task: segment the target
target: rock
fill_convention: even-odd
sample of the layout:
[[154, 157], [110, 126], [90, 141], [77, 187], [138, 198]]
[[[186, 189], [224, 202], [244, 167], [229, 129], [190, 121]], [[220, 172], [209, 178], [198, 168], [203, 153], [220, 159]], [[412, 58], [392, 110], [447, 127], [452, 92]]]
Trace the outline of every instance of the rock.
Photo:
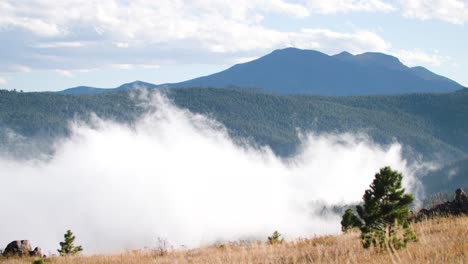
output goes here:
[[41, 248], [37, 247], [35, 248], [34, 249], [34, 250], [29, 252], [30, 256], [37, 257], [43, 257], [42, 251]]
[[416, 215], [414, 219], [418, 221], [425, 218], [435, 216], [442, 216], [455, 215], [468, 214], [468, 197], [461, 188], [460, 188], [455, 191], [455, 198], [452, 202], [448, 201], [444, 203], [434, 206], [429, 209], [423, 209], [419, 211]]
[[33, 256], [34, 257], [41, 257], [43, 256], [41, 248], [37, 247], [32, 250], [31, 246], [28, 240], [16, 240], [11, 242], [10, 242], [4, 250], [3, 252], [3, 256], [10, 257], [16, 256], [19, 257]]
[[17, 240], [9, 243], [5, 249], [4, 248], [3, 255], [6, 256], [21, 256], [19, 257], [25, 256], [29, 256], [31, 251], [32, 251], [30, 244], [28, 240]]
[[456, 190], [456, 194], [454, 202], [461, 203], [468, 203], [468, 198], [464, 191], [460, 188]]

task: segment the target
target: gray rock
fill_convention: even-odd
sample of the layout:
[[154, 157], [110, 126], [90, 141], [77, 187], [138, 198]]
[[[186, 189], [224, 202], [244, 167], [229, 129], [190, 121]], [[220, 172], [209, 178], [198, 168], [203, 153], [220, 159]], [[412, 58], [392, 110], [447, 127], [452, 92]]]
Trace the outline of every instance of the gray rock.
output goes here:
[[456, 194], [454, 203], [455, 202], [462, 203], [466, 203], [468, 202], [468, 198], [464, 191], [460, 188], [456, 190]]
[[3, 251], [2, 255], [6, 257], [27, 257], [25, 256], [41, 257], [43, 256], [41, 248], [37, 247], [32, 250], [32, 248], [28, 240], [16, 240], [11, 242], [7, 245], [7, 246]]
[[32, 249], [28, 240], [16, 240], [11, 242], [10, 242], [4, 250], [3, 253], [4, 256], [21, 256], [19, 257], [25, 256], [29, 256]]

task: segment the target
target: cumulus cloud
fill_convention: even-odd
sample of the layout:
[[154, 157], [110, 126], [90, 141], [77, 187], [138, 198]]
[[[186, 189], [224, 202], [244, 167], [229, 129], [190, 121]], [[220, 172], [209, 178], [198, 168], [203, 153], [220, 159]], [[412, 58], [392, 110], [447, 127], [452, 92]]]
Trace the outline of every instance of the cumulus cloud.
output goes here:
[[[83, 68], [95, 68], [110, 67], [114, 64], [126, 64], [157, 65], [169, 59], [181, 63], [226, 64], [240, 57], [257, 57], [274, 49], [292, 46], [300, 48], [319, 48], [324, 52], [334, 52], [346, 49], [353, 52], [368, 51], [381, 51], [388, 45], [377, 33], [366, 30], [343, 32], [326, 29], [280, 30], [267, 26], [263, 23], [264, 17], [272, 13], [282, 16], [302, 18], [310, 15], [310, 6], [304, 2], [293, 3], [281, 0], [267, 1], [263, 0], [226, 2], [217, 0], [197, 1], [166, 1], [150, 2], [141, 0], [129, 1], [106, 0], [102, 1], [87, 1], [78, 5], [75, 1], [15, 1], [7, 0], [1, 2], [0, 31], [0, 38], [7, 37], [12, 44], [1, 51], [9, 60], [9, 64], [24, 64], [31, 68], [72, 70]], [[379, 6], [373, 0], [368, 3], [348, 3], [345, 5]]]
[[0, 174], [2, 185], [0, 198], [3, 202], [1, 211], [0, 246], [16, 239], [29, 239], [33, 244], [42, 246], [47, 251], [54, 252], [65, 231], [70, 228], [76, 233], [78, 243], [83, 245], [86, 253], [107, 252], [154, 246], [157, 237], [165, 238], [174, 246], [199, 246], [221, 241], [251, 238], [263, 240], [275, 230], [279, 230], [289, 239], [327, 233], [339, 233], [340, 217], [336, 215], [321, 215], [316, 205], [358, 202], [379, 168], [389, 165], [405, 174], [405, 186], [411, 190], [416, 186], [414, 170], [401, 156], [401, 146], [397, 144], [384, 147], [376, 145], [365, 137], [347, 134], [341, 135], [304, 135], [302, 149], [295, 157], [285, 160], [275, 156], [269, 148], [255, 148], [247, 144], [234, 143], [220, 124], [203, 116], [177, 108], [157, 94], [151, 101], [153, 106], [146, 115], [132, 126], [96, 119], [92, 125], [73, 124], [71, 137], [56, 143], [54, 155], [46, 160], [16, 160], [6, 156], [0, 158]]
[[348, 13], [346, 12], [388, 12], [395, 11], [396, 7], [391, 4], [381, 0], [329, 0], [325, 1], [319, 0], [309, 0], [308, 5], [311, 11], [311, 12], [323, 14]]
[[74, 76], [72, 72], [67, 70], [57, 69], [53, 71], [57, 72], [56, 73], [65, 77], [72, 77]]
[[450, 23], [457, 24], [463, 24], [468, 21], [468, 1], [464, 0], [406, 0], [404, 1], [400, 1], [401, 8], [404, 16], [423, 20], [434, 19], [439, 20]]
[[299, 47], [308, 48], [317, 48], [323, 51], [331, 53], [336, 53], [345, 50], [353, 53], [357, 53], [369, 51], [384, 52], [388, 51], [390, 49], [391, 45], [375, 32], [362, 30], [357, 31], [350, 33], [337, 32], [326, 29], [303, 29], [302, 32], [304, 37], [298, 37], [298, 40], [292, 43]]
[[[459, 0], [441, 1], [429, 1], [433, 4], [425, 4], [419, 1], [346, 0], [320, 1], [312, 0], [296, 1], [276, 0], [272, 1], [260, 0], [245, 0], [228, 2], [219, 0], [191, 1], [174, 1], [164, 0], [155, 2], [140, 0], [128, 1], [112, 0], [88, 1], [78, 4], [74, 1], [31, 0], [23, 1], [4, 0], [0, 2], [0, 38], [7, 40], [2, 46], [0, 68], [0, 72], [15, 72], [8, 65], [22, 65], [31, 69], [51, 70], [60, 69], [72, 73], [80, 69], [90, 68], [97, 69], [111, 68], [117, 65], [164, 65], [168, 61], [180, 64], [199, 64], [226, 65], [241, 58], [258, 57], [275, 49], [293, 46], [298, 48], [315, 49], [331, 54], [346, 50], [353, 53], [358, 53], [368, 51], [393, 52], [390, 44], [380, 33], [371, 29], [337, 30], [339, 29], [302, 27], [280, 29], [266, 22], [271, 15], [282, 17], [291, 21], [321, 14], [331, 14], [355, 12], [390, 12], [400, 9], [405, 16], [423, 19], [448, 19], [461, 24], [466, 20], [466, 5]], [[432, 56], [431, 65], [436, 62]]]
[[75, 41], [72, 41], [68, 42], [47, 42], [38, 44], [33, 47], [42, 48], [76, 48], [85, 46], [86, 44], [82, 42]]
[[393, 54], [396, 56], [404, 63], [410, 66], [424, 65], [435, 66], [440, 66], [451, 59], [449, 57], [440, 55], [438, 52], [431, 53], [427, 53], [418, 49], [413, 50], [400, 50]]
[[24, 73], [31, 72], [31, 68], [23, 65], [11, 65], [13, 66], [9, 66], [8, 69], [14, 72], [22, 72]]

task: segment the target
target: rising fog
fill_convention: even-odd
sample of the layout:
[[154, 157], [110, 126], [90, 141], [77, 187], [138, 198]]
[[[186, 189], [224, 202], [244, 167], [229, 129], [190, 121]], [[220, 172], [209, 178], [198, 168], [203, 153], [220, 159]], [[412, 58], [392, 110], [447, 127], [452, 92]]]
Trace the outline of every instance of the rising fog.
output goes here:
[[177, 108], [161, 95], [151, 95], [149, 113], [131, 126], [94, 118], [92, 124], [73, 123], [71, 137], [55, 143], [53, 156], [48, 159], [18, 160], [8, 156], [0, 157], [0, 196], [1, 204], [0, 247], [5, 247], [8, 242], [19, 239], [29, 239], [33, 245], [42, 247], [45, 253], [55, 253], [65, 231], [70, 228], [77, 237], [76, 243], [82, 245], [86, 253], [112, 252], [135, 248], [154, 247], [158, 237], [166, 239], [172, 246], [200, 246], [228, 240], [251, 239], [265, 240], [273, 231], [278, 230], [288, 239], [340, 232], [340, 215], [320, 214], [320, 208], [325, 204], [353, 203], [360, 200], [379, 168], [388, 165], [404, 173], [406, 188], [413, 191], [417, 186], [414, 164], [409, 164], [401, 157], [401, 145], [378, 146], [362, 135], [323, 135], [309, 134], [303, 135], [299, 153], [287, 161], [277, 156], [267, 147], [260, 148], [238, 143], [231, 139], [223, 126], [209, 118]]

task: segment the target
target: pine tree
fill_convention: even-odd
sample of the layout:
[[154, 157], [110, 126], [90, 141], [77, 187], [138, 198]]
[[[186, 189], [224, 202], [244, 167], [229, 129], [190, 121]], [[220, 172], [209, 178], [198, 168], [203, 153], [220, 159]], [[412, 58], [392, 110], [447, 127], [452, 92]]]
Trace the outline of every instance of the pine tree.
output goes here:
[[67, 230], [67, 231], [64, 235], [64, 242], [60, 242], [61, 249], [58, 249], [58, 253], [59, 252], [61, 256], [72, 255], [74, 255], [82, 251], [82, 246], [74, 246], [74, 243], [75, 237], [71, 231], [72, 230]]
[[283, 243], [284, 239], [283, 237], [282, 239], [282, 235], [277, 231], [274, 231], [272, 235], [273, 236], [268, 237], [268, 241], [271, 245], [278, 244], [279, 244]]
[[408, 206], [413, 202], [413, 196], [409, 194], [405, 194], [405, 190], [402, 186], [402, 174], [393, 170], [389, 167], [384, 167], [376, 175], [369, 189], [365, 191], [363, 198], [364, 206], [356, 206], [359, 217], [362, 219], [361, 233], [361, 237], [364, 248], [370, 247], [371, 245], [392, 250], [406, 247], [407, 242], [417, 240], [409, 225], [407, 219], [409, 212]]
[[341, 226], [342, 224], [342, 231], [345, 232], [346, 232], [354, 228], [358, 228], [362, 226], [362, 223], [360, 219], [355, 215], [354, 214], [352, 209], [347, 209], [342, 217]]

